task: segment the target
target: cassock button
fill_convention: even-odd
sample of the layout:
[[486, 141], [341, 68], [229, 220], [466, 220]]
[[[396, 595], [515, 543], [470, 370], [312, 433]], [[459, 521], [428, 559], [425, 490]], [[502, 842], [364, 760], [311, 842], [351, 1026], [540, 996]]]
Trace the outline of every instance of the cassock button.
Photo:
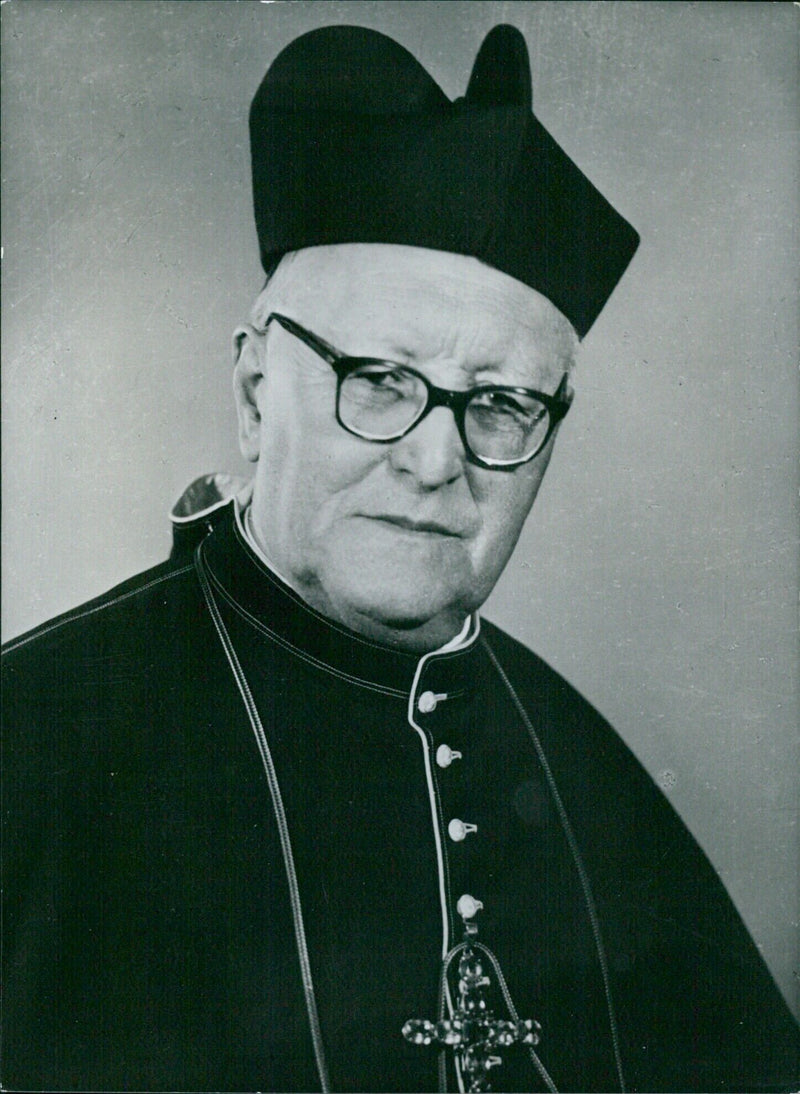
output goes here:
[[418, 700], [418, 707], [419, 711], [425, 714], [432, 713], [435, 709], [441, 696], [438, 696], [433, 692], [429, 690], [422, 693]]
[[463, 758], [460, 752], [452, 750], [448, 745], [442, 744], [437, 748], [436, 757], [437, 764], [442, 768], [448, 768], [453, 760]]
[[468, 894], [463, 894], [459, 899], [456, 906], [457, 911], [464, 919], [470, 919], [474, 917], [478, 911], [483, 908], [483, 903], [475, 898]]
[[448, 833], [451, 839], [455, 842], [459, 842], [464, 840], [468, 834], [477, 832], [477, 825], [466, 822], [454, 817], [448, 824]]

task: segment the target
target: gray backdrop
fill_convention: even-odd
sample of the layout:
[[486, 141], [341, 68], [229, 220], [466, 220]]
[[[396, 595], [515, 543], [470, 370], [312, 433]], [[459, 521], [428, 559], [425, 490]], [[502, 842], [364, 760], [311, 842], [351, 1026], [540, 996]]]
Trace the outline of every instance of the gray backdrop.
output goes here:
[[297, 34], [322, 23], [355, 22], [391, 33], [422, 60], [452, 98], [462, 93], [482, 35], [499, 20], [519, 25], [530, 45], [538, 117], [644, 237], [639, 255], [583, 347], [575, 402], [523, 541], [485, 613], [540, 652], [610, 718], [661, 785], [715, 862], [788, 997], [797, 991], [798, 756], [796, 234], [798, 124], [797, 7], [787, 3], [252, 3], [12, 0], [3, 6], [3, 334], [4, 634], [8, 638], [164, 557], [170, 540], [165, 512], [184, 484], [204, 470], [240, 470], [230, 389], [229, 334], [262, 282], [251, 216], [246, 120], [248, 104], [271, 58]]

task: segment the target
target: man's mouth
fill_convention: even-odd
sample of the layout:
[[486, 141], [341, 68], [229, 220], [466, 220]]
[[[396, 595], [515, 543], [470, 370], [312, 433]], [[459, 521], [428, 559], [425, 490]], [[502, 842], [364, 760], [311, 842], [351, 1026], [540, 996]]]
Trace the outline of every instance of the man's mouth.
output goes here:
[[434, 520], [422, 519], [414, 519], [403, 515], [385, 514], [368, 515], [368, 519], [370, 519], [389, 524], [403, 530], [415, 533], [432, 534], [454, 537], [462, 535], [458, 529]]

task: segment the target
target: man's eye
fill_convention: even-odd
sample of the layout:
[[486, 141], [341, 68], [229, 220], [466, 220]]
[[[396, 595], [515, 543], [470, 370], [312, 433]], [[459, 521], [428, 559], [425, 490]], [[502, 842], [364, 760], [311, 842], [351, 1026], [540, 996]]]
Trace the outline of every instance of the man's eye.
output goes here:
[[403, 382], [403, 374], [396, 369], [386, 367], [374, 366], [376, 367], [362, 368], [353, 374], [353, 379], [362, 380], [376, 387], [401, 387]]
[[529, 426], [537, 421], [546, 414], [546, 408], [537, 400], [527, 396], [503, 391], [486, 391], [477, 395], [470, 403], [470, 410], [482, 417], [488, 419], [495, 418], [499, 421], [505, 418], [511, 418]]
[[414, 377], [390, 364], [376, 363], [372, 364], [362, 364], [348, 375], [340, 391], [346, 405], [355, 406], [376, 411], [388, 411], [405, 404], [410, 400], [416, 400], [416, 388]]
[[348, 375], [346, 382], [347, 397], [353, 398], [389, 401], [396, 399], [409, 397], [413, 392], [413, 380], [401, 369], [389, 366], [376, 365], [360, 367]]

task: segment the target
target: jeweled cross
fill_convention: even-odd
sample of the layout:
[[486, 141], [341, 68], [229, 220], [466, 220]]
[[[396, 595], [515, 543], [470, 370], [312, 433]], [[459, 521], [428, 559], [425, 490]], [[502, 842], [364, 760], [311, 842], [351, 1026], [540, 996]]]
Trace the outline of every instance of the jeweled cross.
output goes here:
[[467, 928], [464, 941], [450, 952], [444, 962], [442, 977], [445, 982], [452, 959], [460, 954], [458, 968], [458, 998], [451, 1017], [434, 1022], [424, 1019], [411, 1019], [404, 1024], [402, 1031], [406, 1041], [421, 1045], [437, 1044], [452, 1047], [470, 1092], [490, 1091], [489, 1071], [503, 1062], [497, 1050], [517, 1043], [531, 1047], [539, 1043], [541, 1028], [537, 1021], [518, 1019], [507, 997], [513, 1020], [496, 1018], [488, 1005], [486, 993], [492, 982], [484, 969], [482, 954], [486, 957], [501, 981], [502, 977], [493, 954], [471, 938], [477, 931], [471, 923]]

